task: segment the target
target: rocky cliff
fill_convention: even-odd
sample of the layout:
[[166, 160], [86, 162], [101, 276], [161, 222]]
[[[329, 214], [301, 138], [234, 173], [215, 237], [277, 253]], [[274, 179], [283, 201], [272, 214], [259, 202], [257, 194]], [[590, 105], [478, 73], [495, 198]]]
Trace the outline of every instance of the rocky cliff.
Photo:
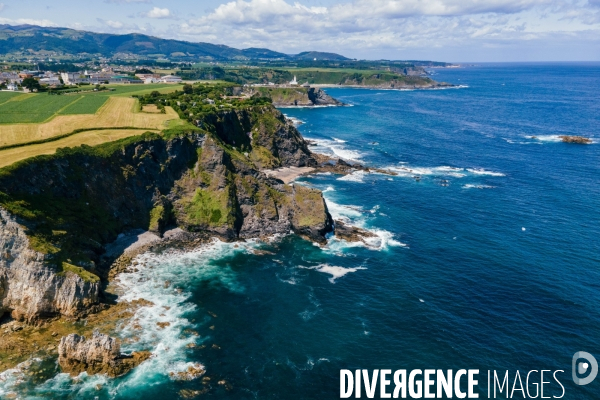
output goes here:
[[250, 94], [257, 94], [261, 96], [270, 98], [275, 106], [279, 107], [292, 106], [301, 106], [305, 107], [318, 106], [340, 106], [345, 104], [330, 96], [321, 89], [312, 87], [307, 88], [305, 87], [263, 87], [251, 89]]
[[30, 242], [23, 227], [10, 215], [5, 210], [0, 208], [0, 317], [6, 312], [11, 312], [13, 318], [33, 322], [39, 318], [62, 314], [70, 317], [74, 317], [98, 301], [99, 291], [99, 282], [86, 281], [77, 274], [71, 271], [60, 274], [55, 269], [47, 266], [48, 255], [31, 249]]
[[227, 241], [293, 231], [312, 240], [323, 241], [325, 233], [332, 229], [332, 221], [320, 192], [300, 186], [289, 186], [262, 173], [261, 169], [279, 166], [303, 166], [317, 164], [304, 140], [293, 126], [272, 106], [261, 106], [248, 109], [220, 112], [198, 122], [203, 128], [160, 135], [148, 134], [99, 146], [58, 150], [56, 155], [36, 157], [0, 170], [0, 313], [11, 312], [15, 317], [29, 321], [56, 315], [77, 316], [99, 302], [100, 290], [99, 276], [105, 275], [97, 266], [105, 245], [115, 240], [119, 233], [134, 229], [149, 229], [160, 234], [169, 227], [180, 227], [189, 232], [220, 237]]
[[100, 333], [94, 330], [93, 336], [89, 339], [76, 334], [71, 334], [61, 339], [58, 349], [59, 363], [63, 372], [69, 373], [74, 376], [78, 375], [84, 371], [90, 374], [104, 374], [114, 377], [120, 376], [125, 374], [152, 355], [148, 352], [135, 352], [130, 355], [121, 354], [120, 344], [116, 339]]

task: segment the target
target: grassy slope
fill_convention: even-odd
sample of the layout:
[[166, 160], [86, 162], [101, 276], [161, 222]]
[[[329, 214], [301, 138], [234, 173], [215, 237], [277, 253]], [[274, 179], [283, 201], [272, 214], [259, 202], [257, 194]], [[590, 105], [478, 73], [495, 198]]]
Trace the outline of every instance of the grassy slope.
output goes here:
[[76, 147], [84, 144], [86, 145], [93, 146], [108, 142], [110, 142], [129, 137], [139, 135], [147, 131], [157, 132], [157, 130], [135, 129], [107, 129], [105, 130], [95, 130], [87, 131], [75, 134], [66, 138], [50, 142], [3, 150], [0, 151], [0, 168], [7, 166], [19, 161], [36, 156], [54, 154], [58, 148], [71, 147]]

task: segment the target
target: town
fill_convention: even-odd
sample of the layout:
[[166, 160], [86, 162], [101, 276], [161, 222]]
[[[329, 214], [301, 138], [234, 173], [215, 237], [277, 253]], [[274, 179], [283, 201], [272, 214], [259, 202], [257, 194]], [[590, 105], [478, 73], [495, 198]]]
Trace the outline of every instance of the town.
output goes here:
[[58, 90], [75, 86], [90, 85], [113, 84], [139, 84], [172, 83], [176, 84], [182, 82], [182, 78], [176, 75], [155, 73], [151, 70], [142, 67], [129, 72], [114, 69], [110, 67], [105, 67], [98, 71], [60, 72], [44, 71], [39, 68], [32, 70], [8, 71], [0, 72], [0, 90], [14, 91], [33, 92], [52, 90]]

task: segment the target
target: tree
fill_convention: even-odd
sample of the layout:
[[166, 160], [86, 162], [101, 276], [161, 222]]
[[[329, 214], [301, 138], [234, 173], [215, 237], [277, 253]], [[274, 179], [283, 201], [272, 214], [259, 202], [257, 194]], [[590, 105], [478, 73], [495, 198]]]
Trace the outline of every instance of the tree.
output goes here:
[[25, 88], [29, 89], [31, 91], [35, 90], [39, 90], [41, 87], [39, 81], [31, 77], [30, 77], [23, 79], [23, 80], [21, 85]]
[[193, 89], [192, 85], [188, 84], [185, 84], [183, 87], [183, 92], [186, 94], [191, 94], [193, 93]]

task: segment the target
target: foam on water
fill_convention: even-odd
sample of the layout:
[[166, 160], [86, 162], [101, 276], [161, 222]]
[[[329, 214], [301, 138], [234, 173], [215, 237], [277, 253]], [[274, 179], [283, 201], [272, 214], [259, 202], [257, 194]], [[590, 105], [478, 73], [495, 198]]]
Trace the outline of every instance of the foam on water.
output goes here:
[[360, 183], [364, 183], [364, 178], [368, 173], [364, 171], [360, 170], [356, 171], [353, 172], [353, 173], [343, 176], [337, 179], [337, 180], [344, 181]]
[[468, 184], [461, 186], [465, 189], [469, 189], [473, 188], [480, 189], [490, 189], [495, 188], [495, 186], [487, 185]]
[[156, 383], [172, 380], [179, 373], [185, 373], [189, 367], [204, 368], [199, 363], [188, 360], [187, 355], [188, 344], [198, 344], [205, 339], [193, 334], [182, 334], [186, 329], [190, 330], [207, 321], [191, 322], [185, 317], [197, 309], [196, 305], [188, 300], [192, 294], [192, 287], [202, 282], [226, 288], [233, 292], [241, 292], [245, 289], [237, 281], [234, 273], [229, 267], [213, 264], [214, 260], [242, 251], [249, 252], [257, 245], [253, 242], [230, 244], [215, 239], [210, 243], [190, 252], [168, 251], [161, 254], [147, 253], [137, 256], [133, 261], [137, 270], [120, 274], [114, 282], [120, 295], [118, 301], [120, 302], [144, 299], [153, 303], [139, 308], [132, 317], [123, 323], [116, 333], [123, 340], [122, 351], [150, 350], [154, 356], [136, 368], [123, 379], [109, 380], [102, 375], [90, 376], [83, 372], [75, 382], [66, 374], [60, 374], [38, 387], [35, 391], [45, 391], [75, 393], [81, 396], [89, 396], [97, 384], [104, 385], [112, 397], [118, 393], [133, 391], [151, 382]]
[[363, 270], [367, 269], [363, 267], [347, 268], [325, 264], [319, 264], [319, 265], [308, 267], [303, 266], [299, 266], [300, 268], [311, 269], [315, 270], [319, 272], [324, 273], [331, 275], [331, 279], [330, 277], [329, 280], [334, 285], [337, 278], [338, 279], [346, 275], [346, 274], [355, 272], [359, 270]]
[[334, 155], [343, 159], [351, 161], [360, 161], [365, 156], [357, 150], [348, 149], [344, 144], [346, 142], [334, 138], [334, 140], [321, 139], [305, 138], [316, 143], [317, 144], [310, 149], [316, 153], [319, 153], [329, 155]]
[[481, 168], [464, 168], [447, 166], [427, 167], [416, 167], [410, 166], [403, 162], [401, 166], [393, 166], [386, 168], [396, 173], [402, 177], [408, 177], [412, 178], [417, 177], [430, 176], [449, 177], [462, 178], [470, 176], [488, 176], [501, 177], [506, 175], [500, 172], [491, 171]]
[[359, 227], [375, 235], [374, 237], [364, 238], [364, 242], [350, 242], [341, 240], [334, 236], [328, 238], [328, 242], [324, 249], [335, 252], [339, 252], [356, 247], [365, 247], [371, 250], [378, 250], [376, 251], [386, 250], [390, 247], [408, 247], [408, 245], [395, 239], [395, 234], [386, 230], [367, 226], [367, 217], [374, 216], [379, 209], [378, 205], [374, 206], [371, 210], [365, 211], [362, 207], [346, 205], [341, 205], [325, 197], [328, 209], [334, 220], [342, 220], [346, 225]]
[[0, 398], [16, 395], [20, 385], [26, 382], [27, 378], [26, 373], [33, 364], [42, 361], [38, 358], [34, 358], [23, 362], [12, 368], [4, 371], [0, 373]]

